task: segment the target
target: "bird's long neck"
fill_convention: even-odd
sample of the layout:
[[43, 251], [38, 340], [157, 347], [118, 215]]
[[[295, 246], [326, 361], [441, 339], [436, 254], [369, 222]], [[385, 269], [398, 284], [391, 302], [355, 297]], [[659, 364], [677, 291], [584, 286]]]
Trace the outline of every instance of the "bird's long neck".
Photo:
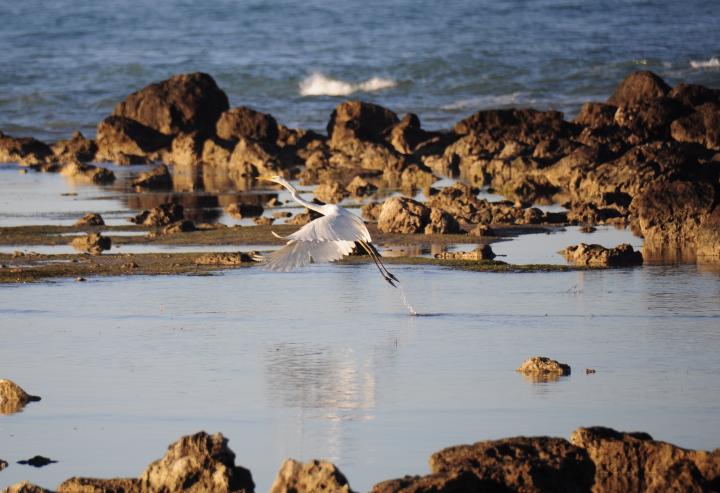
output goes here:
[[321, 206], [315, 203], [307, 201], [301, 198], [296, 188], [291, 185], [292, 184], [285, 182], [287, 183], [281, 183], [290, 193], [293, 199], [301, 205], [309, 209], [322, 214]]

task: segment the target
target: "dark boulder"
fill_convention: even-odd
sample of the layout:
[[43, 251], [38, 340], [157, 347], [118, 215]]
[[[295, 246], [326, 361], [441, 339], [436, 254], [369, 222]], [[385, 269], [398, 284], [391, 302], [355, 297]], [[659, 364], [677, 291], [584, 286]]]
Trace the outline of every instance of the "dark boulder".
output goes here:
[[184, 219], [184, 210], [182, 205], [171, 203], [167, 203], [151, 209], [143, 211], [139, 214], [129, 219], [130, 222], [141, 225], [158, 226], [165, 226]]
[[149, 171], [140, 173], [138, 177], [132, 180], [132, 185], [137, 188], [156, 189], [171, 189], [173, 184], [172, 177], [168, 168], [165, 164], [163, 164]]
[[97, 160], [119, 161], [124, 162], [123, 156], [127, 156], [131, 162], [140, 157], [144, 157], [162, 148], [168, 147], [171, 143], [171, 138], [150, 127], [131, 119], [121, 116], [110, 116], [103, 120], [97, 127], [96, 140], [98, 148]]
[[679, 142], [696, 143], [713, 150], [720, 151], [720, 103], [714, 102], [707, 102], [696, 107], [694, 113], [674, 121], [671, 126], [671, 132], [672, 138]]
[[327, 126], [327, 130], [331, 145], [337, 145], [346, 140], [359, 139], [357, 140], [376, 142], [383, 141], [385, 137], [399, 121], [395, 113], [381, 106], [370, 103], [355, 100], [341, 103], [333, 110]]
[[625, 104], [638, 103], [636, 102], [662, 97], [668, 94], [671, 89], [665, 81], [655, 74], [649, 71], [638, 71], [629, 75], [618, 85], [613, 94], [607, 101], [608, 104], [618, 106]]
[[93, 161], [98, 149], [96, 142], [93, 140], [85, 138], [81, 132], [74, 132], [70, 140], [61, 140], [54, 143], [51, 147], [56, 160], [63, 163], [67, 162], [78, 161], [84, 162]]
[[378, 227], [381, 232], [386, 233], [401, 233], [406, 234], [419, 233], [423, 233], [429, 221], [430, 213], [430, 208], [417, 201], [403, 197], [393, 197], [386, 200], [383, 205], [378, 220]]
[[216, 132], [218, 137], [225, 140], [234, 141], [244, 138], [250, 139], [273, 145], [275, 144], [278, 137], [278, 124], [275, 118], [271, 114], [262, 113], [248, 107], [237, 107], [226, 111], [221, 114], [216, 125]]
[[0, 131], [0, 163], [7, 163], [16, 162], [22, 165], [38, 165], [46, 162], [53, 157], [53, 150], [45, 143], [31, 137], [21, 137], [17, 138], [6, 135]]

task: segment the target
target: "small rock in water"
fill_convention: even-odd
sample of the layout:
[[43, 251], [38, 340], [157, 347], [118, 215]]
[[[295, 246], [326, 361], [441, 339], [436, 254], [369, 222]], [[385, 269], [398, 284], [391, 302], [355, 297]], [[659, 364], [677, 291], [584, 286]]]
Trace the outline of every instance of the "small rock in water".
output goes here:
[[76, 282], [85, 282], [86, 280], [85, 278], [81, 277], [76, 277]]
[[321, 460], [313, 460], [307, 463], [302, 463], [292, 459], [286, 459], [282, 465], [271, 488], [269, 493], [312, 493], [320, 491], [328, 493], [352, 493], [348, 481], [341, 471], [332, 463]]
[[45, 466], [57, 462], [57, 461], [49, 459], [49, 458], [37, 455], [29, 459], [18, 461], [18, 464], [29, 465], [37, 468]]
[[571, 371], [570, 366], [549, 358], [541, 356], [535, 356], [524, 361], [517, 371], [531, 377], [535, 381], [545, 381], [557, 379], [560, 376], [570, 375]]
[[76, 221], [75, 226], [100, 226], [105, 225], [104, 220], [100, 214], [94, 213], [87, 213], [81, 218]]
[[586, 374], [592, 374], [596, 373], [596, 370], [591, 368], [586, 368], [585, 370]]
[[491, 260], [496, 257], [490, 245], [484, 244], [472, 251], [464, 252], [442, 252], [435, 255], [435, 258], [446, 260], [470, 260], [474, 261]]
[[580, 243], [581, 244], [569, 246], [559, 252], [568, 260], [576, 264], [592, 266], [627, 266], [642, 265], [643, 261], [642, 255], [639, 251], [635, 251], [630, 244], [622, 244], [610, 249], [604, 247], [600, 245]]
[[496, 236], [495, 232], [490, 226], [483, 224], [479, 224], [468, 232], [472, 236], [482, 237], [489, 236]]
[[270, 217], [262, 216], [261, 217], [257, 217], [253, 219], [253, 222], [257, 225], [262, 226], [269, 225], [273, 224], [273, 223], [275, 219]]
[[1, 471], [7, 467], [8, 465], [9, 464], [5, 461], [1, 459], [0, 460], [0, 471]]
[[26, 392], [19, 386], [15, 383], [6, 379], [0, 379], [0, 414], [11, 414], [19, 411], [29, 402], [42, 400], [40, 397], [31, 395]]
[[75, 238], [71, 244], [75, 249], [89, 253], [93, 255], [100, 255], [102, 252], [111, 248], [111, 239], [102, 235], [101, 233], [91, 233], [86, 236]]

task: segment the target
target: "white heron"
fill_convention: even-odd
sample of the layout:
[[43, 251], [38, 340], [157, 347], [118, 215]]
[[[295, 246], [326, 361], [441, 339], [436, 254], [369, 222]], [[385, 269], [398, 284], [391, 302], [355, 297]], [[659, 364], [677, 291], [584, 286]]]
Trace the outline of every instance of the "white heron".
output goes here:
[[372, 259], [385, 280], [393, 286], [399, 281], [384, 265], [377, 250], [371, 243], [371, 236], [362, 219], [349, 211], [335, 204], [321, 205], [304, 200], [299, 195], [297, 189], [281, 176], [258, 176], [259, 180], [274, 182], [286, 188], [294, 200], [306, 208], [322, 214], [322, 216], [310, 222], [294, 233], [284, 237], [272, 232], [278, 238], [288, 240], [285, 246], [269, 254], [257, 257], [269, 270], [286, 272], [313, 262], [328, 262], [338, 260], [352, 252], [357, 242]]

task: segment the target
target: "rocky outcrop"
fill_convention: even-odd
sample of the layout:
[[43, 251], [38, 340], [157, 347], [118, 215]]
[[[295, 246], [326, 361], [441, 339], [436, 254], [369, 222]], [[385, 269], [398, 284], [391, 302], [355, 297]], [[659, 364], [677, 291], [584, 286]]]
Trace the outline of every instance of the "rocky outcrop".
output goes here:
[[91, 233], [87, 235], [78, 237], [72, 240], [71, 245], [77, 250], [95, 255], [100, 255], [103, 251], [110, 250], [112, 245], [111, 238], [104, 236], [100, 233]]
[[430, 211], [428, 223], [424, 230], [425, 234], [457, 234], [466, 233], [461, 228], [457, 220], [450, 214], [441, 209], [435, 208], [431, 208]]
[[137, 478], [120, 478], [106, 479], [78, 477], [73, 477], [64, 481], [58, 486], [57, 493], [141, 493], [140, 482]]
[[151, 189], [168, 189], [172, 188], [172, 176], [168, 168], [165, 164], [163, 164], [151, 170], [140, 173], [131, 183], [133, 187]]
[[484, 244], [486, 245], [480, 245], [472, 251], [442, 252], [435, 254], [434, 257], [439, 259], [450, 260], [481, 261], [494, 259], [496, 256], [490, 245]]
[[431, 474], [424, 476], [407, 476], [403, 478], [384, 481], [373, 486], [371, 493], [458, 493], [471, 492], [494, 493], [512, 493], [512, 490], [494, 481], [481, 479], [470, 471], [453, 471], [446, 473]]
[[170, 224], [164, 227], [160, 230], [160, 234], [163, 235], [182, 233], [196, 231], [197, 229], [195, 225], [192, 221], [188, 220], [182, 220]]
[[347, 480], [340, 470], [333, 464], [327, 461], [315, 460], [306, 463], [302, 463], [288, 458], [282, 465], [270, 489], [270, 493], [312, 493], [321, 492], [328, 493], [353, 493]]
[[376, 192], [378, 188], [373, 184], [364, 178], [360, 176], [355, 176], [346, 187], [347, 192], [353, 197], [358, 198], [362, 198], [367, 197], [372, 195]]
[[237, 107], [226, 111], [221, 114], [216, 125], [216, 133], [219, 138], [230, 141], [236, 141], [242, 139], [249, 139], [265, 143], [271, 145], [275, 145], [278, 135], [278, 124], [275, 118], [268, 114], [259, 112], [248, 107]]
[[655, 441], [646, 433], [627, 433], [601, 427], [578, 428], [571, 436], [571, 441], [574, 445], [585, 449], [595, 465], [594, 483], [592, 489], [592, 493], [647, 492], [679, 491], [686, 492], [702, 492], [717, 491], [720, 484], [720, 449], [711, 452], [688, 450], [660, 441]]
[[196, 264], [201, 265], [219, 265], [230, 266], [239, 265], [245, 263], [253, 262], [252, 254], [241, 252], [233, 252], [231, 253], [211, 253], [198, 257], [195, 261]]
[[384, 141], [385, 137], [400, 120], [394, 112], [375, 104], [354, 100], [344, 102], [338, 105], [332, 113], [327, 128], [328, 136], [332, 147], [342, 146], [345, 141], [354, 140], [377, 142]]
[[61, 168], [60, 173], [64, 176], [72, 180], [97, 184], [109, 184], [114, 182], [116, 178], [114, 172], [106, 168], [82, 163], [78, 161], [74, 161], [66, 164]]
[[51, 491], [26, 481], [22, 481], [9, 486], [1, 491], [1, 493], [52, 493]]
[[349, 194], [340, 182], [336, 181], [330, 181], [328, 182], [324, 182], [317, 186], [314, 192], [314, 196], [325, 203], [336, 204], [340, 202]]
[[184, 219], [184, 210], [181, 205], [172, 203], [167, 203], [151, 209], [146, 210], [135, 216], [130, 218], [129, 221], [138, 225], [159, 226], [164, 226]]
[[157, 130], [132, 119], [122, 116], [114, 115], [104, 119], [97, 127], [96, 138], [98, 149], [96, 160], [116, 162], [120, 164], [131, 164], [145, 162], [145, 158], [162, 148], [168, 147], [173, 139]]
[[0, 414], [11, 414], [20, 411], [27, 403], [41, 400], [40, 397], [31, 395], [26, 392], [17, 384], [10, 380], [4, 379], [0, 379]]
[[670, 127], [672, 138], [680, 142], [696, 143], [705, 147], [716, 151], [720, 150], [720, 103], [716, 102], [708, 102], [695, 107], [694, 112], [688, 115], [673, 121]]
[[412, 199], [401, 197], [392, 197], [384, 202], [382, 209], [378, 218], [378, 229], [384, 233], [402, 233], [406, 234], [423, 233], [428, 223], [430, 215], [430, 208]]
[[632, 73], [628, 76], [618, 85], [613, 94], [608, 99], [608, 104], [618, 106], [624, 104], [630, 104], [638, 102], [662, 97], [668, 94], [671, 89], [664, 80], [652, 72], [646, 71], [640, 71]]
[[573, 263], [578, 265], [599, 266], [611, 267], [616, 266], [629, 266], [642, 265], [643, 259], [641, 252], [634, 250], [630, 244], [622, 244], [609, 249], [597, 244], [591, 244], [579, 243], [581, 244], [569, 246], [560, 252], [566, 259]]
[[47, 162], [53, 155], [52, 149], [45, 143], [30, 137], [21, 137], [17, 138], [6, 135], [0, 131], [0, 163], [10, 163], [15, 162], [21, 165], [30, 166], [39, 165]]
[[54, 159], [62, 163], [77, 161], [84, 162], [93, 161], [95, 157], [98, 147], [94, 140], [85, 138], [81, 132], [78, 131], [73, 133], [69, 140], [61, 140], [54, 143], [51, 147], [54, 155]]
[[165, 135], [173, 135], [182, 132], [200, 131], [209, 134], [214, 133], [215, 126], [221, 114], [229, 108], [228, 99], [210, 75], [203, 73], [191, 73], [172, 76], [166, 80], [152, 84], [130, 95], [115, 107], [113, 116], [127, 118]]
[[585, 102], [582, 106], [580, 111], [574, 120], [574, 123], [595, 129], [597, 128], [610, 127], [615, 123], [614, 119], [617, 107], [612, 105], [594, 102]]
[[547, 357], [539, 356], [534, 356], [524, 361], [524, 362], [515, 370], [526, 375], [549, 376], [563, 376], [568, 375], [572, 372], [570, 366]]
[[79, 219], [75, 222], [75, 226], [83, 227], [84, 226], [101, 226], [105, 225], [104, 220], [100, 214], [94, 213], [86, 213], [83, 217]]

